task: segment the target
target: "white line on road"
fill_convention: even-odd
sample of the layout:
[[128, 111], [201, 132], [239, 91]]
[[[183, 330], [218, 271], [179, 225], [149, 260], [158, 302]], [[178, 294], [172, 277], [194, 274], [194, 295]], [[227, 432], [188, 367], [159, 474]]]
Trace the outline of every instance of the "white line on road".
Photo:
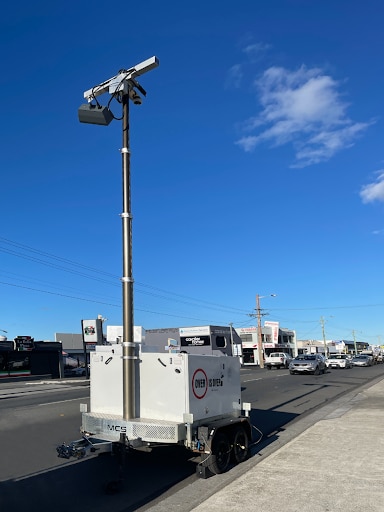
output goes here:
[[70, 402], [78, 400], [85, 400], [89, 399], [89, 395], [88, 397], [83, 397], [71, 399], [64, 400], [47, 403], [37, 404], [37, 406], [47, 406], [55, 404], [65, 403], [66, 402]]

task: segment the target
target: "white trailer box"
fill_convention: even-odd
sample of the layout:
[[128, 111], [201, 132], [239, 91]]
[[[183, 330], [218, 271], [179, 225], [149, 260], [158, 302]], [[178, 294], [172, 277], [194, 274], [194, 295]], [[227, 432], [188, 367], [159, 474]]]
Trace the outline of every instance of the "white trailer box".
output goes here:
[[[181, 423], [185, 422], [185, 414], [192, 415], [192, 422], [231, 415], [238, 416], [241, 408], [240, 364], [238, 358], [197, 355], [183, 353], [171, 354], [141, 352], [136, 365], [136, 418], [166, 421]], [[121, 345], [98, 346], [91, 357], [90, 412], [115, 415], [123, 417], [123, 400], [122, 349]]]
[[[97, 346], [95, 352], [91, 354], [90, 409], [88, 413], [86, 404], [82, 404], [82, 439], [68, 445], [64, 444], [57, 447], [58, 455], [64, 457], [82, 457], [88, 452], [112, 451], [112, 445], [118, 446], [117, 453], [123, 454], [126, 448], [149, 450], [156, 446], [177, 444], [182, 445], [201, 458], [196, 471], [201, 478], [226, 471], [233, 462], [240, 463], [247, 458], [252, 435], [249, 415], [241, 416], [240, 358], [220, 356], [182, 353], [162, 353], [137, 343], [134, 386], [135, 402], [134, 418], [125, 418], [123, 388], [122, 345]], [[243, 405], [248, 412], [252, 404]]]

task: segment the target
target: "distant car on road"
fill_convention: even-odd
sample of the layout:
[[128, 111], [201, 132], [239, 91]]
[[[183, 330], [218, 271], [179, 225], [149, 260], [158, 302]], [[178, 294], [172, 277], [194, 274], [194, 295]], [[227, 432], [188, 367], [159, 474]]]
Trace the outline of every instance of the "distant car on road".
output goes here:
[[352, 367], [352, 363], [350, 358], [345, 354], [331, 354], [333, 355], [329, 355], [326, 361], [326, 364], [328, 368], [341, 368], [345, 369], [350, 368]]
[[73, 368], [71, 371], [71, 375], [78, 376], [84, 376], [86, 375], [86, 371], [85, 367], [76, 367], [78, 368]]
[[372, 361], [370, 357], [369, 356], [360, 354], [352, 358], [352, 365], [355, 366], [370, 366], [372, 365]]
[[324, 357], [319, 354], [301, 354], [291, 361], [289, 366], [289, 370], [291, 375], [301, 373], [309, 373], [317, 375], [326, 373], [326, 369], [327, 369]]
[[266, 357], [265, 363], [265, 367], [269, 370], [273, 367], [277, 368], [278, 369], [283, 368], [287, 368], [289, 367], [289, 363], [292, 361], [292, 357], [288, 354], [283, 352], [273, 352]]

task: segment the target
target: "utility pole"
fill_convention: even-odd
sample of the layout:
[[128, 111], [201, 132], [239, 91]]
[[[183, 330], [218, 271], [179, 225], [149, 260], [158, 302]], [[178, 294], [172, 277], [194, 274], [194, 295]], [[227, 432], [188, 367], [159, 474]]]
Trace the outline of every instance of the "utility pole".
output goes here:
[[260, 368], [264, 368], [264, 359], [262, 343], [262, 337], [261, 318], [260, 297], [258, 293], [256, 296], [256, 304], [257, 326], [257, 330], [258, 350], [258, 354], [259, 364]]
[[326, 358], [328, 354], [326, 341], [325, 332], [325, 326], [324, 328], [325, 321], [323, 317], [321, 315], [320, 320], [320, 322], [322, 326], [322, 332], [324, 348], [324, 355]]
[[352, 331], [354, 342], [354, 346], [355, 354], [356, 356], [358, 352], [357, 351], [357, 345], [356, 341], [355, 330]]
[[[260, 299], [269, 296], [260, 296], [258, 293], [256, 296], [256, 314], [251, 314], [248, 316], [255, 317], [256, 315], [257, 321], [257, 339], [258, 343], [257, 344], [259, 364], [260, 368], [264, 368], [263, 346], [262, 341], [262, 333], [261, 320], [261, 316], [267, 315], [269, 313], [262, 313], [260, 306]], [[271, 297], [276, 297], [276, 294], [270, 294]]]

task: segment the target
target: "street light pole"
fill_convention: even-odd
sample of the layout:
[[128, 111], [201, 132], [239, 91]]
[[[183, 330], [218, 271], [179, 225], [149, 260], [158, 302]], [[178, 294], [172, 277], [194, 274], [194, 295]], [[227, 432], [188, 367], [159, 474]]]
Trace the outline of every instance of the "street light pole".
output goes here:
[[[258, 293], [256, 296], [256, 306], [257, 328], [257, 338], [258, 354], [259, 364], [260, 368], [264, 368], [264, 358], [262, 338], [261, 316], [262, 316], [260, 305], [260, 299], [263, 298], [268, 297], [266, 296], [260, 296]], [[270, 294], [269, 296], [274, 297], [276, 297], [276, 294]]]
[[256, 296], [256, 304], [257, 326], [258, 355], [259, 363], [260, 368], [264, 368], [264, 358], [262, 344], [262, 338], [261, 319], [260, 298], [260, 297], [258, 293]]

